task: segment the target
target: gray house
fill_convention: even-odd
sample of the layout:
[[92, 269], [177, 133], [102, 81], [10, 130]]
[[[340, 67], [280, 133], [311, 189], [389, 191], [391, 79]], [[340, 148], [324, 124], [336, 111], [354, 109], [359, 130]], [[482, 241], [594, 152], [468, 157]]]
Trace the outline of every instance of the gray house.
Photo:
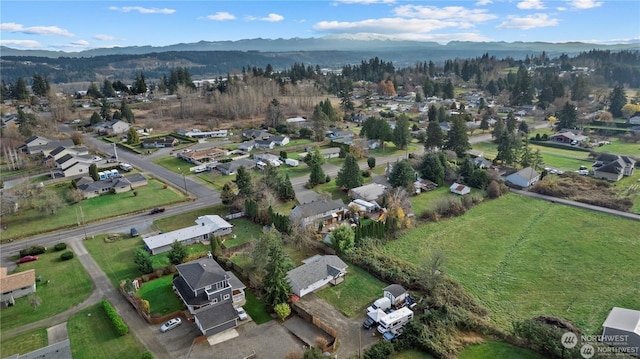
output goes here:
[[231, 233], [233, 226], [218, 215], [206, 215], [198, 217], [195, 221], [196, 225], [157, 235], [144, 238], [145, 248], [153, 255], [165, 252], [170, 250], [173, 243], [177, 241], [185, 245], [189, 245], [198, 242], [210, 240], [214, 236], [223, 236]]
[[291, 211], [289, 217], [293, 223], [300, 223], [304, 226], [316, 223], [321, 222], [325, 225], [341, 221], [347, 209], [343, 201], [339, 199], [334, 200], [321, 200], [298, 205]]
[[293, 291], [297, 296], [301, 297], [322, 287], [328, 284], [336, 285], [342, 282], [346, 273], [347, 264], [342, 261], [337, 255], [317, 255], [303, 261], [303, 265], [293, 269], [288, 272], [286, 278], [291, 286]]
[[190, 312], [194, 317], [195, 323], [203, 335], [209, 336], [237, 327], [238, 316], [234, 307], [243, 305], [245, 301], [244, 290], [245, 286], [230, 272], [224, 270], [210, 255], [187, 263], [177, 265], [178, 274], [173, 281], [173, 288]]
[[606, 344], [616, 347], [621, 351], [623, 351], [633, 356], [640, 357], [640, 311], [616, 307], [613, 307], [603, 324], [602, 341]]
[[240, 167], [245, 167], [246, 169], [250, 169], [256, 167], [256, 162], [250, 160], [244, 159], [234, 160], [229, 162], [217, 164], [215, 168], [223, 174], [226, 175], [234, 175]]
[[509, 175], [505, 178], [506, 182], [510, 184], [521, 188], [525, 188], [529, 187], [537, 182], [540, 178], [540, 174], [530, 167], [527, 167], [519, 171]]
[[593, 165], [593, 174], [595, 178], [605, 179], [611, 181], [617, 182], [625, 176], [629, 176], [633, 175], [636, 162], [634, 159], [628, 156], [611, 154], [607, 153], [602, 153], [597, 157], [595, 162]]

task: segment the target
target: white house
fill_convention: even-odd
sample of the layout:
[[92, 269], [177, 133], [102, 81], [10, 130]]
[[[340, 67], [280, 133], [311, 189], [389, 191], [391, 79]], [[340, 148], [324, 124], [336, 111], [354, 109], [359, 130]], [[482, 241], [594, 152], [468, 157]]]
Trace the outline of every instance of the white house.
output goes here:
[[540, 174], [530, 167], [525, 168], [512, 174], [508, 175], [505, 179], [507, 183], [514, 185], [521, 188], [525, 188], [529, 187], [535, 183], [540, 180]]
[[365, 185], [351, 189], [348, 193], [349, 196], [354, 199], [359, 199], [370, 202], [377, 200], [382, 197], [385, 192], [387, 187], [381, 184], [375, 183], [370, 183]]
[[230, 234], [232, 230], [233, 226], [218, 215], [206, 215], [198, 217], [195, 221], [196, 225], [157, 235], [148, 237], [143, 239], [146, 249], [150, 251], [152, 255], [162, 253], [170, 250], [173, 243], [177, 241], [187, 245], [201, 241], [208, 240], [213, 236], [220, 236]]
[[454, 182], [450, 187], [450, 191], [453, 193], [461, 195], [464, 195], [470, 193], [471, 189], [470, 187]]
[[0, 267], [0, 290], [1, 292], [0, 301], [6, 305], [12, 305], [15, 303], [15, 299], [26, 296], [32, 293], [36, 292], [36, 280], [35, 269], [31, 269], [26, 271], [12, 274], [8, 274], [8, 271], [6, 267]]
[[287, 274], [286, 279], [289, 283], [293, 291], [297, 296], [301, 297], [318, 289], [328, 284], [336, 285], [344, 281], [346, 273], [347, 264], [341, 260], [337, 255], [317, 255], [303, 261], [304, 264], [291, 270]]

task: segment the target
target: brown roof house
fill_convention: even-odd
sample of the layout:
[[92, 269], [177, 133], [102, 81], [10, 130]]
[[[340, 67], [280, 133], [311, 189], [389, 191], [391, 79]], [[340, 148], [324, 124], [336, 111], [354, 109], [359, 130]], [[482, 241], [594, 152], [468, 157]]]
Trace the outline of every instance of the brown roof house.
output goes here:
[[2, 305], [7, 306], [15, 304], [15, 299], [26, 296], [32, 293], [36, 292], [36, 282], [35, 269], [32, 269], [25, 271], [12, 274], [8, 274], [6, 267], [0, 267], [0, 290], [2, 291], [0, 299]]

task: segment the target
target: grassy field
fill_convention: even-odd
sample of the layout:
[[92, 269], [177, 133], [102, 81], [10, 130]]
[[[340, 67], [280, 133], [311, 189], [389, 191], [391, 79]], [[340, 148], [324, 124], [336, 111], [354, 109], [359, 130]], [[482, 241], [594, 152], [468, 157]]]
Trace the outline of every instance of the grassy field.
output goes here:
[[56, 229], [73, 227], [78, 225], [78, 220], [83, 213], [85, 223], [142, 211], [152, 208], [182, 201], [186, 198], [183, 195], [170, 187], [165, 189], [163, 183], [155, 179], [148, 179], [148, 185], [136, 189], [138, 195], [134, 196], [132, 192], [105, 195], [85, 200], [75, 205], [65, 205], [58, 210], [55, 215], [45, 215], [35, 210], [25, 210], [4, 218], [2, 222], [7, 225], [8, 229], [2, 232], [2, 241], [48, 232]]
[[[577, 170], [582, 165], [590, 166], [594, 161], [588, 158], [588, 152], [576, 151], [569, 150], [532, 144], [528, 145], [533, 152], [539, 149], [543, 159], [544, 166], [562, 170]], [[497, 144], [490, 142], [483, 142], [472, 145], [473, 149], [483, 151], [485, 158], [492, 159], [497, 155]]]
[[218, 205], [195, 210], [178, 214], [168, 217], [156, 220], [153, 222], [155, 227], [164, 232], [167, 232], [194, 225], [195, 221], [199, 216], [208, 215], [226, 215], [228, 211], [223, 205]]
[[[204, 172], [197, 175], [196, 174], [196, 178], [204, 184], [213, 188], [219, 192], [221, 192], [224, 185], [228, 182], [232, 182], [236, 180], [236, 175], [224, 175], [217, 171], [212, 172]], [[251, 172], [252, 176], [255, 173]]]
[[42, 280], [36, 283], [36, 296], [41, 299], [41, 305], [35, 309], [31, 306], [28, 297], [17, 298], [14, 306], [2, 309], [0, 313], [0, 329], [5, 330], [18, 327], [62, 312], [84, 301], [91, 293], [93, 289], [93, 283], [77, 258], [62, 262], [59, 257], [62, 252], [49, 252], [38, 256], [39, 260], [19, 265], [17, 271], [24, 271], [30, 269], [36, 269], [36, 276], [41, 276]]
[[[199, 243], [196, 243], [191, 245], [186, 246], [187, 254], [187, 258], [192, 257], [201, 257], [207, 254], [211, 249], [210, 245], [207, 245]], [[166, 252], [151, 256], [153, 268], [163, 268], [169, 266], [171, 263], [168, 256], [170, 252]]]
[[232, 233], [237, 237], [235, 239], [231, 236], [225, 236], [223, 244], [225, 248], [230, 248], [250, 241], [259, 238], [262, 232], [262, 226], [253, 222], [246, 218], [237, 218], [228, 222], [234, 225]]
[[322, 298], [335, 307], [348, 317], [353, 317], [364, 313], [369, 305], [378, 298], [382, 296], [382, 291], [387, 285], [362, 269], [354, 265], [350, 264], [347, 270], [347, 274], [344, 282], [334, 286], [329, 286], [315, 293]]
[[468, 290], [490, 311], [493, 322], [503, 329], [509, 329], [512, 321], [543, 315], [555, 315], [571, 320], [586, 333], [593, 334], [597, 332], [612, 306], [632, 308], [640, 307], [640, 287], [628, 285], [636, 282], [640, 267], [637, 256], [640, 251], [640, 243], [631, 235], [640, 229], [638, 222], [598, 213], [514, 195], [507, 195], [499, 199], [484, 202], [460, 217], [419, 227], [404, 234], [397, 240], [387, 243], [384, 249], [388, 254], [419, 265], [433, 250], [441, 250], [446, 256], [444, 271]]
[[178, 174], [182, 174], [189, 175], [193, 173], [188, 169], [195, 166], [194, 165], [174, 156], [165, 156], [152, 160], [152, 162], [160, 166], [165, 168]]
[[601, 147], [596, 147], [592, 150], [599, 152], [604, 152], [617, 154], [622, 155], [638, 156], [640, 153], [640, 143], [627, 143], [620, 140], [614, 137], [609, 137], [608, 140], [612, 143], [609, 145], [605, 145]]
[[3, 337], [0, 347], [0, 357], [6, 358], [14, 354], [25, 354], [48, 345], [48, 340], [46, 328], [40, 328], [16, 336], [11, 338], [7, 338]]
[[244, 306], [245, 310], [255, 323], [259, 325], [268, 322], [274, 318], [267, 312], [267, 308], [265, 303], [257, 298], [251, 291], [245, 290], [246, 303]]
[[143, 345], [138, 341], [134, 335], [130, 334], [123, 336], [117, 336], [112, 324], [106, 316], [102, 307], [99, 303], [75, 314], [69, 318], [67, 325], [68, 334], [70, 341], [72, 353], [74, 359], [100, 359], [123, 358], [140, 358], [145, 351]]
[[177, 295], [173, 292], [172, 285], [173, 275], [167, 275], [160, 278], [147, 282], [142, 285], [137, 293], [139, 297], [148, 301], [150, 306], [150, 313], [153, 314], [165, 315], [184, 309], [183, 303], [178, 299]]
[[98, 264], [109, 278], [112, 284], [116, 289], [119, 285], [120, 281], [127, 279], [133, 279], [142, 275], [136, 268], [134, 262], [134, 252], [135, 248], [143, 246], [143, 241], [139, 238], [128, 238], [108, 243], [104, 241], [105, 235], [101, 235], [84, 242], [85, 247]]
[[537, 353], [502, 342], [490, 342], [486, 343], [469, 346], [459, 353], [458, 359], [483, 359], [506, 358], [531, 359], [543, 359], [544, 357]]

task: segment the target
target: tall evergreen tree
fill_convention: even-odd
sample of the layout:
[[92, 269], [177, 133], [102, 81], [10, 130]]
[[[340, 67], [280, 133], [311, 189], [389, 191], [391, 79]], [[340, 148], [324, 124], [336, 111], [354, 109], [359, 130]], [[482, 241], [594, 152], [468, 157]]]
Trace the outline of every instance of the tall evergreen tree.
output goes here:
[[423, 158], [420, 167], [420, 174], [425, 178], [441, 186], [444, 184], [445, 174], [445, 169], [444, 165], [441, 161], [440, 156], [435, 153], [427, 153]]
[[393, 142], [397, 148], [402, 149], [407, 149], [411, 139], [411, 133], [409, 127], [409, 120], [407, 115], [403, 113], [397, 119], [395, 128], [393, 130]]
[[448, 133], [447, 140], [445, 144], [445, 148], [454, 151], [460, 157], [464, 156], [467, 150], [471, 149], [467, 132], [467, 127], [463, 116], [455, 116], [452, 122], [451, 130]]
[[499, 118], [498, 118], [495, 123], [494, 128], [492, 132], [492, 137], [496, 140], [500, 139], [502, 137], [503, 133], [507, 132], [506, 125], [505, 125], [503, 120]]
[[288, 269], [283, 245], [279, 239], [272, 243], [268, 250], [268, 261], [265, 268], [266, 272], [266, 276], [264, 280], [263, 286], [265, 290], [265, 302], [272, 306], [282, 303], [287, 303], [292, 290], [286, 279]]
[[171, 264], [177, 265], [181, 264], [188, 255], [186, 247], [181, 242], [176, 240], [171, 246], [171, 250], [168, 253], [168, 258]]
[[129, 123], [135, 123], [135, 117], [132, 111], [124, 100], [122, 100], [120, 108], [121, 118], [125, 120]]
[[134, 127], [130, 127], [128, 132], [127, 133], [127, 143], [130, 145], [135, 145], [140, 143], [140, 140], [139, 135], [137, 131]]
[[428, 109], [428, 121], [437, 121], [437, 109], [434, 104], [431, 104]]
[[524, 65], [520, 65], [515, 80], [511, 93], [510, 100], [511, 105], [515, 105], [518, 106], [526, 104], [531, 104], [534, 96], [534, 90], [531, 78], [527, 69]]
[[394, 187], [406, 187], [413, 183], [416, 179], [416, 174], [409, 161], [405, 159], [398, 162], [394, 164], [390, 174], [389, 175], [389, 183]]
[[94, 82], [91, 82], [88, 89], [87, 90], [87, 96], [94, 99], [102, 98], [104, 96], [103, 95], [100, 91], [97, 86]]
[[339, 171], [336, 178], [336, 185], [346, 189], [350, 189], [362, 186], [363, 180], [359, 167], [357, 160], [351, 153], [348, 153], [343, 163], [342, 167]]
[[575, 127], [577, 122], [577, 111], [574, 105], [567, 101], [558, 115], [558, 120], [556, 126], [557, 130], [566, 129], [564, 128], [571, 129]]
[[91, 118], [90, 116], [90, 124], [95, 124], [99, 123], [102, 119], [100, 115], [96, 112], [95, 111], [92, 114]]
[[610, 106], [609, 110], [614, 118], [619, 118], [623, 117], [622, 109], [627, 102], [627, 98], [624, 89], [621, 85], [616, 85], [612, 91], [609, 98], [610, 102]]
[[42, 97], [46, 97], [47, 96], [50, 89], [50, 86], [48, 80], [43, 76], [38, 74], [34, 74], [33, 77], [32, 84], [31, 88], [34, 95]]
[[228, 205], [232, 203], [235, 198], [234, 187], [232, 182], [228, 182], [223, 185], [223, 187], [220, 195], [221, 199], [221, 202], [226, 205]]
[[292, 200], [295, 199], [295, 192], [293, 187], [288, 172], [285, 176], [285, 178], [281, 180], [278, 189], [279, 198], [284, 201]]
[[460, 169], [459, 173], [465, 180], [465, 181], [469, 179], [471, 176], [475, 168], [472, 161], [469, 156], [464, 156], [460, 165]]
[[30, 94], [25, 81], [21, 76], [17, 80], [13, 90], [15, 98], [19, 101], [25, 101], [29, 100], [30, 96]]
[[116, 96], [116, 92], [114, 88], [112, 83], [108, 79], [104, 79], [101, 91], [106, 97], [114, 97]]
[[325, 138], [326, 130], [328, 126], [329, 120], [327, 116], [324, 112], [321, 106], [319, 104], [314, 107], [314, 112], [313, 112], [311, 120], [313, 128], [314, 136], [315, 141], [323, 141]]
[[238, 195], [246, 198], [250, 198], [253, 194], [254, 190], [251, 173], [243, 166], [242, 166], [237, 170], [235, 183], [238, 188]]
[[437, 121], [429, 121], [426, 132], [427, 136], [425, 143], [425, 148], [427, 151], [431, 151], [440, 149], [444, 144], [444, 135], [442, 129]]
[[266, 111], [265, 116], [265, 124], [269, 127], [276, 128], [284, 119], [284, 115], [282, 109], [278, 100], [274, 98], [269, 104]]

